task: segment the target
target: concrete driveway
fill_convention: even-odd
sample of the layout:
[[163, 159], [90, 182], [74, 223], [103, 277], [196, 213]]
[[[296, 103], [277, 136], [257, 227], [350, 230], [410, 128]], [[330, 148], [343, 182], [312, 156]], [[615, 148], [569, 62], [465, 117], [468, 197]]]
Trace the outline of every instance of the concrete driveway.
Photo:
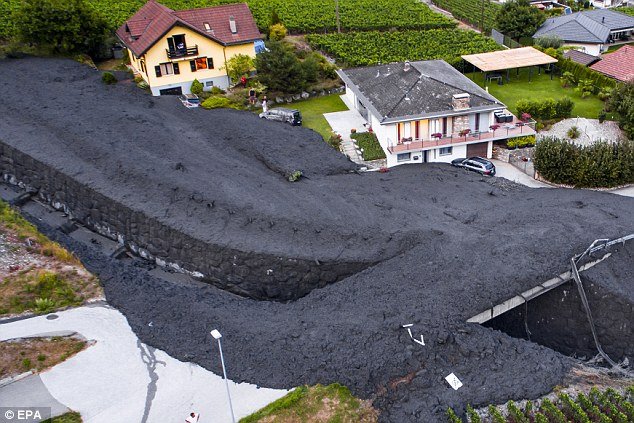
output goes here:
[[[107, 306], [91, 306], [55, 313], [58, 317], [53, 320], [40, 316], [0, 325], [0, 340], [68, 332], [75, 332], [96, 343], [72, 358], [38, 375], [29, 377], [0, 388], [0, 405], [5, 406], [54, 406], [58, 414], [64, 412], [65, 407], [80, 412], [85, 422], [93, 423], [132, 422], [182, 423], [192, 410], [201, 414], [200, 422], [231, 422], [224, 379], [194, 364], [181, 362], [158, 350], [141, 343], [132, 331], [125, 318], [120, 312]], [[229, 382], [236, 419], [244, 417], [285, 395], [287, 391], [260, 388], [251, 384]], [[191, 342], [212, 342], [210, 337]], [[227, 373], [231, 376], [231, 363], [227, 363]], [[210, 356], [209, 360], [219, 360], [219, 356]]]

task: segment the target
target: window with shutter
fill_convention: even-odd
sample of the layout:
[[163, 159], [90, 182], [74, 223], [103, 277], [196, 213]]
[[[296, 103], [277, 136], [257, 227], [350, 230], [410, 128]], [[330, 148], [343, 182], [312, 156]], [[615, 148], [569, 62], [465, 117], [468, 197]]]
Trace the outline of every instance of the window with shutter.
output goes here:
[[194, 60], [190, 61], [190, 63], [191, 71], [194, 72], [196, 71], [196, 64], [195, 60]]
[[177, 63], [173, 63], [173, 68], [174, 74], [180, 74], [179, 64]]
[[155, 72], [157, 77], [161, 77], [162, 76], [161, 72], [161, 68], [160, 65], [156, 65], [158, 66], [155, 66]]
[[213, 58], [209, 57], [207, 59], [208, 64], [208, 68], [210, 69], [214, 69]]

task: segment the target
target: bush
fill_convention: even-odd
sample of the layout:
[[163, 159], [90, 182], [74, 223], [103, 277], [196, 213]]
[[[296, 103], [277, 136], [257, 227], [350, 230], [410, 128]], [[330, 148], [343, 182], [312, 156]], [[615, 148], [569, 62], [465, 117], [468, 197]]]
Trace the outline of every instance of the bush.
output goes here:
[[567, 88], [573, 86], [577, 83], [577, 80], [573, 73], [569, 72], [563, 72], [561, 79], [560, 77], [562, 88]]
[[204, 87], [202, 83], [196, 79], [192, 82], [190, 90], [192, 94], [194, 94], [198, 96], [202, 95]]
[[214, 95], [220, 95], [225, 94], [225, 91], [219, 87], [213, 86], [211, 90], [211, 94]]
[[281, 23], [277, 23], [270, 26], [269, 31], [269, 39], [275, 41], [280, 41], [285, 38], [287, 34], [287, 30], [285, 26]]
[[333, 132], [328, 139], [327, 142], [330, 146], [340, 151], [342, 138], [341, 135], [337, 134]]
[[109, 72], [104, 72], [102, 75], [102, 82], [108, 85], [117, 83], [118, 81], [116, 77], [113, 73]]
[[592, 81], [588, 79], [584, 79], [579, 81], [578, 86], [576, 89], [577, 93], [578, 91], [583, 99], [589, 96], [595, 92], [595, 88]]
[[298, 170], [295, 170], [289, 174], [288, 179], [289, 182], [295, 182], [300, 180], [303, 175], [302, 171]]
[[573, 126], [567, 131], [567, 136], [571, 139], [575, 139], [579, 137], [580, 136], [580, 132], [578, 128], [579, 127]]
[[[563, 44], [563, 40], [559, 36], [552, 34], [547, 34], [549, 35], [544, 35], [537, 38], [534, 40], [535, 45], [542, 47], [543, 49], [547, 49], [551, 48], [556, 49], [560, 48]], [[548, 54], [550, 53], [545, 53]]]
[[373, 132], [365, 132], [361, 133], [355, 133], [350, 135], [352, 139], [356, 140], [359, 148], [363, 150], [363, 159], [367, 161], [374, 160], [382, 159], [386, 158], [385, 152], [383, 150], [376, 136]]
[[240, 107], [229, 99], [225, 97], [217, 96], [212, 96], [202, 102], [201, 107], [208, 109], [223, 108], [240, 109]]
[[535, 145], [535, 136], [530, 136], [520, 137], [511, 139], [506, 142], [508, 148], [515, 148], [517, 147], [522, 148], [527, 147], [531, 147]]
[[581, 146], [555, 138], [546, 138], [537, 143], [534, 160], [535, 168], [545, 179], [555, 183], [570, 185], [577, 187], [612, 187], [630, 183], [634, 183], [634, 141], [615, 143], [599, 142], [589, 146]]
[[516, 104], [516, 111], [518, 116], [521, 116], [524, 112], [530, 114], [533, 118], [542, 120], [559, 119], [567, 118], [571, 116], [574, 104], [570, 98], [565, 97], [556, 101], [552, 99], [538, 100], [519, 100]]
[[627, 83], [621, 84], [613, 92], [608, 103], [609, 108], [619, 114], [619, 125], [625, 132], [630, 139], [634, 140], [634, 81]]
[[591, 80], [593, 85], [599, 89], [606, 87], [610, 87], [614, 88], [617, 85], [615, 80], [604, 75], [589, 68], [579, 64], [569, 59], [560, 59], [557, 65], [564, 75], [568, 73], [572, 74], [575, 82], [583, 79], [587, 79]]

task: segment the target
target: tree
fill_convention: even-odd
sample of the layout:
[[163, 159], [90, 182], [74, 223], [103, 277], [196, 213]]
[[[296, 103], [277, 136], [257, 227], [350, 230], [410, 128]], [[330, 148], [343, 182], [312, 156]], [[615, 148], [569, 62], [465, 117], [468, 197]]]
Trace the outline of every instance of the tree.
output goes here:
[[285, 26], [280, 23], [272, 25], [269, 29], [269, 39], [273, 41], [280, 41], [284, 38], [285, 38], [287, 34], [287, 30]]
[[108, 33], [108, 27], [105, 19], [93, 9], [83, 0], [23, 0], [21, 6], [15, 13], [14, 20], [19, 39], [24, 42], [34, 44], [41, 48], [49, 49], [53, 52], [62, 54], [73, 53], [84, 53], [95, 56]]
[[531, 6], [529, 0], [513, 0], [505, 3], [497, 14], [496, 21], [497, 29], [509, 37], [516, 39], [523, 37], [531, 37], [546, 19], [545, 15], [541, 11], [535, 7]]
[[280, 42], [272, 41], [267, 44], [268, 49], [257, 56], [255, 63], [260, 81], [267, 86], [270, 90], [294, 93], [301, 91], [306, 85], [305, 73], [302, 64], [290, 48]]
[[204, 91], [204, 87], [202, 83], [196, 79], [195, 78], [192, 82], [190, 90], [192, 94], [198, 95], [198, 96], [202, 95], [203, 91]]
[[226, 70], [228, 75], [235, 84], [240, 78], [244, 76], [248, 76], [255, 69], [253, 57], [245, 54], [237, 54], [229, 59], [226, 63]]
[[621, 128], [631, 140], [634, 140], [634, 80], [627, 83], [619, 84], [612, 94], [608, 102], [610, 110], [617, 112], [619, 116], [619, 123]]

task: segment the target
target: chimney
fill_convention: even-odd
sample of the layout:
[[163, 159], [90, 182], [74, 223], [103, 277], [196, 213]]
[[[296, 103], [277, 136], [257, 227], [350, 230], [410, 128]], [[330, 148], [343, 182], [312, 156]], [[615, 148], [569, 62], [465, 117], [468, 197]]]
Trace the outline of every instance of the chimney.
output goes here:
[[605, 21], [605, 17], [602, 17], [602, 23], [606, 22]]
[[463, 93], [459, 94], [454, 94], [452, 97], [452, 107], [454, 111], [465, 110], [469, 109], [470, 107], [470, 95], [467, 93]]
[[405, 61], [404, 64], [404, 72], [408, 72], [411, 68], [411, 65], [409, 61]]
[[236, 34], [237, 32], [237, 28], [235, 20], [233, 16], [230, 16], [229, 20], [230, 28], [232, 34]]

